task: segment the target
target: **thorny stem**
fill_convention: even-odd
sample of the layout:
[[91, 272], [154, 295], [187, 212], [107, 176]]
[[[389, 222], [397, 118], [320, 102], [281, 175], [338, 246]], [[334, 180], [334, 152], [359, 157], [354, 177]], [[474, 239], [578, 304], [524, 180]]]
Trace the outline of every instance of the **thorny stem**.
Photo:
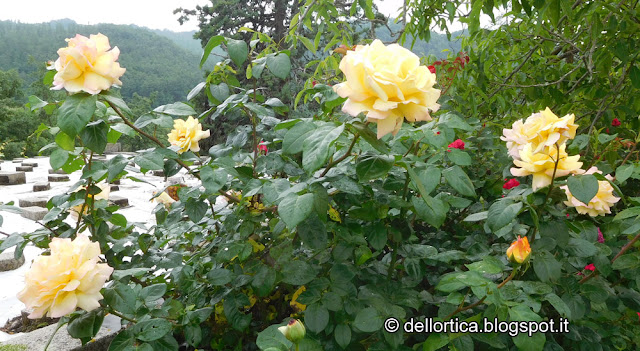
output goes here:
[[[634, 243], [640, 239], [640, 233], [638, 233], [631, 241], [624, 246], [622, 248], [618, 254], [611, 260], [612, 264], [615, 261], [627, 251]], [[593, 273], [589, 275], [582, 278], [579, 282], [579, 284], [581, 284], [595, 277], [599, 274], [596, 268], [593, 272]]]
[[[488, 295], [486, 295], [476, 302], [467, 306], [460, 306], [454, 311], [444, 318], [444, 320], [448, 320], [457, 314], [463, 311], [471, 309], [483, 303], [487, 296]], [[503, 287], [503, 286], [514, 278], [518, 271], [518, 267], [517, 267], [512, 270], [512, 271], [510, 275], [502, 282], [496, 287], [499, 289]]]
[[338, 164], [352, 154], [351, 153], [351, 152], [353, 148], [360, 136], [359, 134], [356, 134], [351, 144], [345, 154], [330, 163], [325, 170], [321, 173], [320, 177], [322, 177], [326, 175], [331, 168]]

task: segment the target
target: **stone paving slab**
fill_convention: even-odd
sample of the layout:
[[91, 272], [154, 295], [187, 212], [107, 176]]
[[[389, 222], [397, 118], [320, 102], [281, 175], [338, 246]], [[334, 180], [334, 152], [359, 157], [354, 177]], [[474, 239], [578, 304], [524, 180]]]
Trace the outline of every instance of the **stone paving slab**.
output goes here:
[[49, 175], [48, 176], [48, 181], [51, 182], [60, 182], [69, 181], [69, 179], [68, 175], [64, 174], [51, 174]]
[[48, 212], [49, 211], [45, 208], [34, 206], [32, 207], [26, 207], [22, 208], [22, 214], [21, 212], [22, 217], [30, 219], [35, 221], [40, 220], [42, 220]]
[[21, 166], [25, 166], [32, 167], [34, 168], [39, 166], [40, 165], [36, 162], [23, 162], [22, 161]]
[[121, 207], [127, 207], [129, 206], [129, 202], [128, 198], [116, 195], [113, 195], [109, 197], [109, 201], [110, 201]]
[[60, 169], [56, 170], [50, 169], [48, 171], [49, 174], [56, 174], [65, 175], [67, 174], [64, 170]]
[[26, 184], [26, 177], [24, 172], [6, 172], [0, 171], [0, 185], [7, 185]]
[[50, 325], [19, 336], [4, 342], [0, 343], [0, 346], [5, 345], [24, 345], [28, 351], [42, 351], [50, 337], [55, 331], [55, 335], [48, 349], [52, 351], [100, 351], [107, 350], [110, 343], [121, 328], [120, 318], [112, 315], [106, 315], [101, 328], [93, 341], [89, 342], [83, 347], [79, 339], [72, 338], [68, 333], [66, 327], [60, 328], [56, 333], [57, 324]]
[[33, 192], [37, 192], [46, 191], [51, 189], [50, 184], [51, 183], [46, 182], [43, 182], [39, 183], [34, 183], [33, 188]]
[[30, 166], [17, 166], [16, 169], [16, 171], [21, 172], [32, 172], [34, 167]]
[[3, 272], [17, 269], [23, 265], [25, 261], [24, 255], [22, 255], [16, 260], [14, 256], [14, 251], [6, 251], [1, 253], [0, 254], [0, 272]]
[[37, 197], [27, 197], [29, 198], [25, 198], [19, 199], [19, 206], [24, 208], [25, 207], [41, 207], [46, 208], [46, 207], [48, 200], [47, 198]]

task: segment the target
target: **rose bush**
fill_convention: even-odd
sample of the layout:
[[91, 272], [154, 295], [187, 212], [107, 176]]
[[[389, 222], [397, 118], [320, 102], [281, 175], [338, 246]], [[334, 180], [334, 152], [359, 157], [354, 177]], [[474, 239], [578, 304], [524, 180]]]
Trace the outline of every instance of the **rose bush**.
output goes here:
[[[640, 267], [639, 235], [640, 195], [636, 186], [640, 176], [636, 150], [619, 146], [632, 140], [587, 130], [566, 107], [556, 108], [562, 118], [531, 103], [526, 113], [485, 124], [473, 106], [457, 107], [456, 98], [471, 86], [468, 81], [455, 82], [482, 57], [450, 59], [457, 68], [445, 81], [442, 61], [435, 74], [411, 52], [396, 45], [345, 42], [343, 48], [331, 51], [342, 39], [340, 30], [324, 51], [333, 53], [315, 62], [317, 68], [290, 107], [260, 87], [264, 80], [293, 80], [291, 56], [302, 47], [317, 50], [319, 44], [303, 36], [297, 26], [308, 21], [303, 16], [320, 16], [324, 23], [333, 23], [332, 11], [322, 11], [325, 4], [313, 2], [293, 20], [285, 49], [266, 35], [244, 28], [251, 41], [213, 35], [206, 45], [202, 63], [213, 49], [221, 45], [228, 55], [188, 95], [187, 101], [199, 95], [209, 103], [203, 111], [183, 102], [160, 106], [136, 119], [115, 88], [95, 94], [76, 92], [62, 102], [47, 102], [57, 108], [51, 166], [70, 172], [83, 169], [79, 190], [52, 197], [42, 230], [12, 235], [0, 243], [0, 251], [15, 245], [17, 255], [29, 242], [45, 249], [66, 237], [94, 241], [113, 273], [101, 292], [104, 299], [62, 319], [71, 335], [88, 343], [107, 312], [119, 315], [124, 327], [111, 343], [110, 350], [399, 350], [476, 349], [569, 350], [632, 349], [640, 340], [636, 312], [640, 310], [637, 274]], [[99, 191], [95, 184], [122, 179], [138, 180], [136, 173], [162, 169], [168, 177], [178, 175], [198, 184], [158, 188], [153, 222], [142, 225], [118, 213], [118, 206], [91, 199]], [[569, 333], [539, 330], [530, 334], [385, 331], [386, 318], [396, 318], [399, 322], [433, 320], [531, 322], [569, 320]], [[142, 136], [157, 145], [132, 156], [118, 155], [105, 161], [93, 157], [122, 134]], [[245, 116], [227, 137], [206, 150], [198, 150], [208, 134], [200, 123], [216, 124], [220, 116]], [[168, 135], [155, 135], [140, 129], [151, 124], [175, 129]], [[71, 208], [83, 204], [88, 211], [75, 221], [66, 220]], [[605, 204], [611, 214], [592, 216], [581, 213], [581, 205], [605, 214]], [[606, 159], [586, 150], [587, 146], [608, 150]], [[66, 293], [75, 282], [53, 286]], [[92, 289], [106, 282], [103, 274], [91, 284]], [[55, 314], [74, 311], [70, 302]], [[238, 75], [248, 78], [250, 86], [240, 85]], [[586, 171], [594, 165], [603, 173]]]

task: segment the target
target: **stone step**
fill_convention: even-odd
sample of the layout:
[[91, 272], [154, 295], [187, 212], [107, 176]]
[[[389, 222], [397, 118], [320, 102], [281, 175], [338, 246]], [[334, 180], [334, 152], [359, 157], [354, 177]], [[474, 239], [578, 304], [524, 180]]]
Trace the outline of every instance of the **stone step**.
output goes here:
[[16, 171], [27, 172], [32, 172], [34, 167], [30, 166], [17, 166], [16, 169]]
[[0, 253], [0, 272], [14, 270], [20, 267], [24, 264], [25, 260], [24, 255], [21, 255], [17, 260], [14, 256], [14, 250], [9, 251], [5, 251], [2, 253]]
[[114, 179], [116, 180], [112, 180], [111, 183], [111, 184], [120, 185], [120, 179]]
[[50, 190], [50, 183], [46, 182], [47, 183], [41, 182], [43, 183], [34, 183], [33, 188], [33, 192], [38, 192]]
[[152, 173], [155, 177], [156, 176], [164, 177], [165, 175], [163, 170], [153, 170]]
[[25, 184], [26, 182], [26, 177], [24, 172], [6, 172], [0, 171], [0, 185], [8, 185]]
[[49, 199], [38, 197], [31, 197], [27, 198], [19, 199], [19, 206], [23, 208], [26, 207], [39, 207], [46, 208], [47, 203]]
[[109, 197], [109, 201], [121, 207], [128, 207], [129, 205], [129, 203], [128, 198], [116, 195], [114, 195]]
[[21, 165], [23, 166], [27, 166], [35, 168], [39, 166], [40, 165], [36, 162], [22, 162]]
[[22, 214], [21, 212], [22, 217], [30, 219], [35, 221], [40, 220], [42, 220], [48, 212], [49, 211], [45, 208], [35, 206], [33, 207], [26, 207], [22, 208]]
[[16, 158], [11, 162], [16, 163], [21, 163], [26, 159], [22, 158]]
[[57, 170], [49, 169], [48, 172], [50, 174], [57, 174], [66, 175], [67, 173], [63, 170], [61, 169]]
[[114, 192], [119, 191], [119, 187], [118, 185], [110, 184], [110, 192]]
[[[56, 333], [57, 323], [26, 333], [11, 339], [4, 342], [0, 342], [0, 350], [4, 350], [3, 345], [13, 345], [17, 346], [16, 350], [42, 351], [53, 334], [54, 336], [47, 350], [56, 351], [74, 351], [78, 350], [87, 351], [100, 351], [107, 350], [111, 342], [121, 328], [121, 321], [119, 317], [109, 314], [105, 316], [101, 327], [97, 334], [92, 341], [83, 346], [80, 340], [71, 337], [68, 333], [66, 327], [60, 328]], [[13, 350], [9, 346], [7, 346], [7, 350]]]
[[64, 174], [65, 175], [59, 174], [51, 174], [49, 175], [48, 176], [48, 181], [51, 182], [60, 182], [69, 181], [69, 179], [68, 175]]

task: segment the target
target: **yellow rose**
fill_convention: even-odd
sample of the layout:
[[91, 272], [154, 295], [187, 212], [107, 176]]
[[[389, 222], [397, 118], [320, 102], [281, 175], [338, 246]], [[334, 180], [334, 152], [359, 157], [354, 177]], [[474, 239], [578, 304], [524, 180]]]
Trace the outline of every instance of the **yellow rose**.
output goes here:
[[545, 147], [553, 147], [556, 143], [559, 145], [575, 137], [576, 132], [578, 125], [574, 123], [575, 117], [573, 114], [558, 118], [548, 107], [544, 110], [533, 114], [526, 119], [523, 124], [521, 120], [517, 121], [512, 125], [512, 129], [504, 129], [501, 140], [506, 141], [510, 156], [515, 159], [519, 159], [519, 153], [527, 143], [531, 143], [533, 152], [539, 152]]
[[529, 256], [531, 252], [531, 248], [528, 241], [527, 237], [522, 238], [518, 235], [518, 239], [512, 243], [510, 247], [508, 248], [506, 253], [509, 260], [516, 263], [520, 264], [524, 262]]
[[[93, 198], [94, 201], [101, 200], [108, 200], [110, 192], [110, 185], [105, 183], [93, 184], [101, 189], [101, 192], [95, 195], [87, 194], [87, 201], [84, 206], [83, 215], [89, 213], [90, 204], [90, 200]], [[79, 214], [82, 209], [82, 204], [80, 204], [71, 208], [71, 214], [73, 218], [77, 219]], [[81, 189], [86, 189], [86, 187], [80, 187], [73, 191], [77, 191]]]
[[389, 133], [396, 134], [401, 127], [404, 119], [410, 122], [431, 120], [430, 112], [438, 111], [439, 105], [437, 101], [440, 95], [440, 90], [432, 88], [436, 82], [436, 75], [430, 72], [426, 66], [421, 66], [418, 56], [397, 44], [386, 46], [379, 39], [368, 45], [358, 45], [354, 51], [347, 51], [340, 63], [339, 69], [345, 74], [346, 82], [335, 85], [334, 90], [339, 96], [348, 98], [341, 111], [356, 117], [360, 112], [366, 112], [367, 120], [378, 124], [377, 136], [380, 138]]
[[514, 163], [518, 168], [514, 167], [510, 170], [512, 175], [517, 176], [533, 175], [532, 187], [534, 191], [551, 184], [555, 165], [559, 153], [559, 159], [555, 175], [556, 178], [572, 174], [581, 173], [582, 162], [579, 162], [579, 155], [570, 156], [565, 152], [566, 144], [561, 144], [558, 151], [555, 146], [543, 148], [540, 152], [533, 152], [533, 146], [530, 142], [519, 153], [521, 159], [514, 159]]
[[[564, 202], [568, 207], [573, 207], [581, 214], [588, 214], [592, 217], [603, 216], [611, 213], [610, 208], [621, 199], [613, 195], [613, 188], [608, 181], [600, 180], [602, 181], [598, 181], [599, 187], [597, 194], [592, 198], [588, 204], [585, 204], [574, 197], [566, 185], [561, 187], [566, 193], [568, 200]], [[592, 167], [583, 174], [603, 173], [595, 167]], [[610, 180], [614, 179], [609, 175], [604, 176]]]
[[97, 94], [101, 91], [109, 89], [113, 85], [123, 85], [119, 79], [127, 69], [121, 67], [116, 61], [120, 53], [118, 47], [111, 48], [107, 37], [100, 33], [96, 35], [90, 35], [90, 38], [77, 34], [75, 38], [66, 39], [68, 46], [57, 51], [59, 57], [55, 62], [54, 66], [57, 71], [53, 81], [55, 91], [63, 88], [72, 93], [83, 91], [92, 94]]
[[34, 260], [30, 270], [25, 275], [26, 286], [17, 296], [32, 312], [28, 317], [33, 319], [45, 317], [57, 318], [74, 312], [77, 307], [90, 311], [100, 306], [99, 302], [103, 297], [99, 292], [113, 271], [113, 268], [104, 263], [99, 263], [100, 248], [98, 243], [91, 242], [87, 235], [78, 235], [73, 241], [68, 238], [53, 238], [49, 246], [51, 250], [50, 256], [40, 256]]
[[182, 153], [190, 150], [196, 152], [200, 150], [198, 141], [210, 137], [210, 130], [202, 131], [202, 126], [197, 119], [195, 119], [190, 115], [185, 122], [185, 120], [177, 119], [174, 122], [174, 127], [168, 135], [168, 139], [171, 145], [179, 147], [178, 153]]
[[[162, 204], [167, 208], [169, 208], [176, 200], [173, 199], [170, 195], [165, 192], [163, 192], [151, 200]], [[156, 193], [154, 193], [155, 197]]]

